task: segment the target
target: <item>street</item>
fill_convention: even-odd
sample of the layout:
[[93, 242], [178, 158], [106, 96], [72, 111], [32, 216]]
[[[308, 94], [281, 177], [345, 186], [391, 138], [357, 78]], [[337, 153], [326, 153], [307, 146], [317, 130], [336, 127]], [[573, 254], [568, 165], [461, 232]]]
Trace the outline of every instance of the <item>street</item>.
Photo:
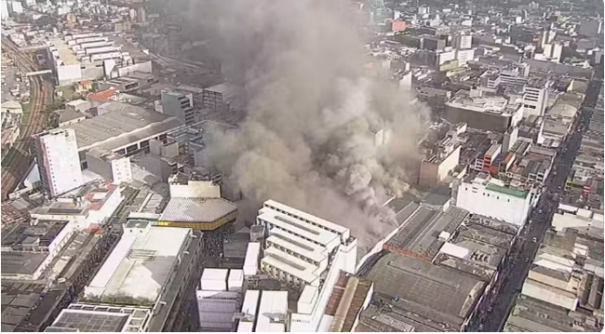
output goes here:
[[517, 242], [509, 257], [509, 263], [501, 269], [500, 288], [495, 297], [489, 301], [493, 306], [492, 311], [480, 316], [485, 321], [474, 323], [469, 327], [469, 331], [475, 331], [496, 332], [502, 329], [518, 293], [520, 292], [533, 260], [558, 206], [558, 201], [553, 200], [553, 194], [560, 194], [564, 191], [567, 178], [570, 172], [581, 143], [583, 131], [576, 131], [577, 128], [586, 129], [592, 116], [592, 109], [596, 104], [602, 81], [592, 80], [589, 85], [586, 97], [579, 112], [579, 116], [561, 150], [555, 159], [554, 167], [547, 179], [545, 185], [545, 190], [536, 207], [532, 212], [529, 221], [521, 232]]

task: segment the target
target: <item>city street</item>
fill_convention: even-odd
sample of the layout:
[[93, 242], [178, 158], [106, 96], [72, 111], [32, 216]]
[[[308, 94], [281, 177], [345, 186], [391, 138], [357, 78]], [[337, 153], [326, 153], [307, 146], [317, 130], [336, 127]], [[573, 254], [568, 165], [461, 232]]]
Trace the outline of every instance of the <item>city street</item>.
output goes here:
[[[530, 217], [530, 221], [521, 233], [521, 246], [514, 249], [509, 258], [510, 262], [502, 271], [500, 291], [492, 301], [493, 308], [491, 312], [482, 316], [486, 320], [481, 326], [478, 322], [475, 326], [470, 326], [469, 331], [477, 331], [496, 332], [501, 330], [514, 303], [515, 298], [520, 291], [530, 268], [532, 261], [548, 228], [559, 202], [553, 200], [552, 194], [561, 194], [565, 187], [565, 183], [581, 143], [583, 131], [575, 131], [579, 127], [584, 130], [590, 122], [592, 110], [596, 103], [602, 82], [593, 79], [589, 85], [586, 97], [583, 103], [579, 117], [566, 141], [564, 146], [555, 160], [555, 165], [545, 184], [546, 191], [542, 196]], [[536, 242], [531, 241], [535, 238]]]

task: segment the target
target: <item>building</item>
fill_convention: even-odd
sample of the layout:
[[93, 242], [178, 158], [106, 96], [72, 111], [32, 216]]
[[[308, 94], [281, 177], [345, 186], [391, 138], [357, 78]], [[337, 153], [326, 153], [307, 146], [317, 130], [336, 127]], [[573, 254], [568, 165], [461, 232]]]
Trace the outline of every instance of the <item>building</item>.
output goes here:
[[479, 89], [470, 91], [460, 90], [450, 100], [445, 103], [445, 116], [448, 121], [452, 123], [467, 123], [469, 127], [483, 130], [499, 132], [505, 132], [509, 127], [518, 123], [523, 118], [523, 108], [518, 104], [512, 104], [504, 97], [490, 94]]
[[77, 123], [86, 119], [86, 115], [81, 112], [77, 110], [71, 109], [65, 109], [61, 110], [56, 110], [55, 113], [58, 118], [58, 127], [63, 127], [67, 126], [71, 124]]
[[193, 124], [195, 121], [195, 115], [193, 105], [193, 94], [185, 94], [177, 92], [162, 92], [161, 96], [162, 110], [164, 114], [171, 117], [175, 117], [179, 120], [184, 124], [189, 125]]
[[455, 48], [460, 50], [469, 49], [472, 47], [472, 35], [467, 35], [461, 34], [454, 37], [454, 46]]
[[461, 147], [455, 138], [448, 137], [439, 142], [439, 147], [436, 154], [431, 154], [421, 162], [419, 177], [419, 185], [425, 187], [434, 187], [442, 183], [458, 165], [460, 161], [460, 155]]
[[195, 173], [188, 175], [182, 173], [178, 173], [171, 176], [168, 181], [170, 188], [170, 194], [171, 198], [221, 198], [221, 190], [220, 185], [218, 185], [216, 181], [209, 177]]
[[111, 217], [122, 202], [123, 199], [120, 187], [102, 180], [89, 183], [82, 187], [66, 194], [47, 204], [35, 208], [30, 211], [30, 215], [33, 219], [55, 221], [66, 221], [72, 223], [77, 229], [82, 230], [86, 229], [92, 226], [100, 226], [105, 224]]
[[439, 37], [426, 36], [421, 39], [421, 49], [431, 50], [436, 52], [444, 50], [446, 46], [446, 40], [438, 38]]
[[[351, 273], [356, 272], [357, 256], [357, 240], [350, 235], [350, 230], [346, 228], [285, 205], [272, 200], [267, 200], [259, 211], [257, 218], [257, 225], [262, 226], [265, 232], [264, 247], [263, 255], [260, 261], [260, 273], [280, 281], [288, 287], [300, 292], [296, 312], [290, 314], [288, 327], [290, 331], [317, 331], [325, 311], [329, 299], [338, 278], [341, 270]], [[244, 271], [251, 270], [244, 264]], [[247, 258], [246, 263], [255, 261]]]
[[460, 49], [456, 50], [456, 58], [458, 61], [459, 66], [462, 66], [466, 64], [470, 61], [474, 59], [474, 55], [475, 51], [474, 49]]
[[116, 152], [124, 156], [129, 156], [142, 151], [149, 151], [150, 140], [155, 139], [166, 141], [166, 134], [183, 125], [179, 120], [173, 117], [168, 117], [159, 113], [145, 109], [141, 107], [118, 102], [105, 102], [96, 107], [96, 116], [68, 126], [66, 128], [75, 131], [78, 149], [80, 156], [81, 169], [87, 169], [86, 152], [91, 149], [98, 148], [104, 151]]
[[467, 210], [472, 213], [504, 221], [513, 225], [522, 226], [524, 225], [530, 212], [533, 195], [531, 191], [523, 191], [505, 187], [500, 180], [493, 179], [485, 174], [481, 173], [476, 178], [471, 181], [465, 181], [457, 185], [455, 190], [453, 190], [453, 204], [457, 207]]
[[66, 221], [38, 221], [34, 226], [27, 223], [19, 224], [3, 235], [2, 244], [2, 280], [8, 279], [32, 281], [39, 279], [47, 268], [63, 248], [75, 231], [75, 225]]
[[238, 108], [238, 106], [233, 104], [235, 99], [237, 98], [238, 90], [236, 87], [227, 83], [223, 83], [221, 84], [206, 88], [205, 87], [203, 91], [202, 102], [202, 108], [206, 110], [206, 108], [219, 111], [227, 111], [232, 107]]
[[225, 225], [235, 222], [238, 215], [237, 207], [228, 200], [220, 198], [190, 197], [172, 197], [169, 201], [159, 219], [158, 225], [162, 226], [179, 227], [185, 227], [199, 230], [210, 231], [215, 230]]
[[131, 220], [124, 225], [122, 237], [99, 270], [86, 287], [77, 304], [72, 304], [60, 313], [50, 329], [59, 330], [66, 328], [73, 330], [104, 331], [180, 331], [180, 325], [186, 316], [185, 306], [183, 301], [189, 295], [193, 294], [197, 280], [195, 276], [202, 247], [201, 234], [190, 229], [152, 226], [149, 221]]
[[537, 78], [532, 79], [528, 80], [524, 87], [523, 102], [523, 115], [526, 117], [530, 115], [534, 115], [543, 116], [545, 112], [547, 106], [548, 100], [548, 89], [553, 82]]
[[351, 332], [355, 331], [360, 319], [362, 311], [366, 309], [371, 301], [374, 290], [374, 285], [372, 281], [359, 277], [353, 276], [345, 272], [341, 272], [329, 301], [322, 323], [330, 324], [329, 328], [322, 327], [320, 331], [323, 332], [328, 330], [331, 332]]
[[239, 312], [239, 307], [242, 301], [242, 292], [244, 281], [243, 271], [239, 269], [220, 269], [206, 268], [203, 272], [200, 283], [200, 286], [196, 293], [200, 324], [200, 331], [234, 331], [236, 323], [233, 315]]
[[247, 290], [244, 298], [242, 307], [241, 318], [237, 327], [237, 332], [282, 332], [293, 331], [287, 322], [288, 312], [288, 291]]
[[603, 19], [599, 18], [595, 19], [585, 19], [579, 24], [578, 34], [582, 36], [589, 37], [595, 37], [603, 32]]
[[112, 152], [98, 148], [94, 148], [86, 152], [86, 158], [88, 169], [114, 184], [118, 185], [124, 182], [128, 183], [133, 181], [131, 162], [129, 157], [126, 157], [118, 153]]
[[70, 85], [85, 80], [92, 80], [104, 78], [113, 78], [127, 75], [133, 72], [139, 72], [152, 73], [152, 64], [146, 55], [141, 52], [131, 54], [123, 49], [101, 33], [67, 34], [63, 39], [57, 38], [50, 39], [48, 50], [48, 57], [51, 61], [51, 65], [59, 86]]
[[73, 129], [65, 128], [60, 128], [47, 131], [37, 135], [34, 138], [34, 149], [38, 166], [42, 187], [50, 197], [56, 197], [64, 193], [79, 187], [83, 184], [82, 172], [80, 166], [80, 161], [76, 133]]
[[525, 282], [505, 325], [504, 331], [521, 331], [594, 332], [603, 330], [603, 264], [603, 228], [570, 227], [559, 231], [548, 231], [534, 259]]

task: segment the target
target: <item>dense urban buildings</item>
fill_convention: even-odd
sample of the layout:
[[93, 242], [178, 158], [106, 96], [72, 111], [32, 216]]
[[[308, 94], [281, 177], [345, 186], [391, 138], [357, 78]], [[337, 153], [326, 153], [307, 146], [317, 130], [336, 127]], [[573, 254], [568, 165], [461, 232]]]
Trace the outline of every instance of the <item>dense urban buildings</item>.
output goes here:
[[139, 1], [65, 1], [1, 0], [2, 28], [2, 331], [205, 332], [434, 332], [471, 331], [596, 332], [604, 329], [603, 7], [602, 1], [472, 1], [462, 2], [354, 0], [279, 2], [264, 0], [235, 2]]

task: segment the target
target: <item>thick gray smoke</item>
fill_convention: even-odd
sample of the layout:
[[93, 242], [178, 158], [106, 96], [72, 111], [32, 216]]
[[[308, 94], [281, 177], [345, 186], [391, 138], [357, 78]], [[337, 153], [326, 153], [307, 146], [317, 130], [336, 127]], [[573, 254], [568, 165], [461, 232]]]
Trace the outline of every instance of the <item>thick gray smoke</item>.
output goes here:
[[263, 200], [274, 199], [349, 227], [362, 245], [369, 245], [394, 224], [390, 212], [382, 206], [387, 198], [405, 193], [409, 187], [403, 165], [416, 157], [416, 140], [420, 125], [417, 112], [407, 104], [414, 98], [405, 94], [391, 83], [378, 82], [364, 74], [367, 51], [356, 33], [350, 14], [350, 6], [346, 0], [231, 0], [217, 2], [211, 8], [206, 1], [195, 10], [214, 11], [217, 40], [224, 73], [229, 81], [244, 86], [247, 94], [247, 117], [238, 130], [213, 133], [205, 152], [205, 160], [224, 173], [229, 183], [239, 188], [254, 214]]

